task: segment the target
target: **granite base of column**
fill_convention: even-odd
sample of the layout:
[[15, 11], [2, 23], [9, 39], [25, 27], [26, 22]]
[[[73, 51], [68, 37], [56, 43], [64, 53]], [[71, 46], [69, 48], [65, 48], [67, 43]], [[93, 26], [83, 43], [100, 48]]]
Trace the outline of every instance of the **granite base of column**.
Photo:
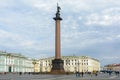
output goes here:
[[64, 63], [64, 61], [60, 59], [56, 59], [52, 60], [52, 65], [51, 74], [65, 74], [64, 67], [63, 69]]

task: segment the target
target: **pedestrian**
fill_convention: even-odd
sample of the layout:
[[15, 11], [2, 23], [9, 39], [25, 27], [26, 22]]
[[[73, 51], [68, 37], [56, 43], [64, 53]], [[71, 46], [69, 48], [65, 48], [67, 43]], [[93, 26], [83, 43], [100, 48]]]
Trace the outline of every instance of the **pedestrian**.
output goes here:
[[30, 72], [27, 73], [30, 75]]
[[81, 74], [83, 78], [84, 72], [81, 73]]
[[117, 73], [119, 72], [115, 71], [116, 76], [119, 74]]
[[98, 75], [96, 71], [95, 75], [97, 76]]
[[22, 75], [22, 72], [19, 72], [19, 75]]
[[91, 72], [91, 76], [92, 78], [92, 74]]
[[80, 72], [78, 72], [78, 77], [80, 77]]
[[111, 74], [110, 70], [109, 72], [108, 72], [110, 76]]
[[119, 76], [119, 71], [117, 71], [117, 75]]
[[76, 70], [75, 75], [77, 78], [77, 72]]

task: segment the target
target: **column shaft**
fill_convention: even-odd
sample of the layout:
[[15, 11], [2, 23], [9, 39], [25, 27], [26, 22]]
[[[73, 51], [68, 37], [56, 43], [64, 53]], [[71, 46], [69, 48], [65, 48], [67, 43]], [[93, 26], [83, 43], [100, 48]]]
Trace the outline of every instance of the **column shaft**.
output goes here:
[[61, 48], [60, 41], [60, 20], [56, 20], [56, 31], [55, 40], [56, 38], [55, 43], [55, 47], [56, 45], [55, 50], [55, 57], [56, 59], [60, 59], [61, 55], [59, 54], [61, 53], [60, 46]]

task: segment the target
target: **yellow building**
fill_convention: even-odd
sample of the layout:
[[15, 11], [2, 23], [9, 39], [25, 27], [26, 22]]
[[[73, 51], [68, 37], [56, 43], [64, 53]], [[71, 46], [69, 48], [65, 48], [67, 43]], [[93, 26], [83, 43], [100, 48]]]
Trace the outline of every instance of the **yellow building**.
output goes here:
[[[64, 70], [67, 72], [73, 72], [77, 71], [82, 72], [87, 72], [100, 71], [100, 64], [99, 60], [89, 57], [85, 56], [62, 56], [62, 60], [64, 61]], [[50, 72], [52, 67], [52, 60], [55, 58], [51, 57], [50, 58], [46, 58], [42, 59], [39, 60], [39, 66], [40, 72]]]
[[40, 72], [40, 70], [39, 61], [34, 59], [32, 63], [33, 63], [34, 67], [34, 72]]

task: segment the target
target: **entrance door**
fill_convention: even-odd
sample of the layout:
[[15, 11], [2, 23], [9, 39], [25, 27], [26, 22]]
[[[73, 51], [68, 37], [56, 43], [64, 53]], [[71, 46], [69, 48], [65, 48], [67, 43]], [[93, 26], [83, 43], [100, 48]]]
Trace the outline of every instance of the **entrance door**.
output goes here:
[[9, 70], [8, 68], [9, 72], [13, 71], [11, 69], [11, 66], [9, 66]]

